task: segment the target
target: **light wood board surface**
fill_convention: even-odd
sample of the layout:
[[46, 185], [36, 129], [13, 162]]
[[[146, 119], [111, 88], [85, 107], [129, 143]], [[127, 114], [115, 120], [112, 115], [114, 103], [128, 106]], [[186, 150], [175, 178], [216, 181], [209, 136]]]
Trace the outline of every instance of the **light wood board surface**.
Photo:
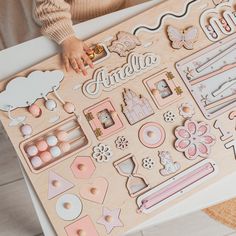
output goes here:
[[[105, 177], [109, 183], [108, 191], [103, 206], [110, 208], [121, 208], [121, 213], [120, 217], [125, 227], [115, 228], [110, 235], [119, 235], [171, 205], [185, 198], [190, 194], [220, 179], [235, 170], [235, 161], [233, 150], [224, 148], [224, 144], [220, 139], [219, 131], [213, 128], [214, 120], [206, 120], [191, 96], [175, 69], [175, 63], [197, 51], [211, 44], [199, 26], [199, 17], [205, 6], [213, 7], [212, 1], [199, 0], [190, 7], [190, 12], [185, 17], [176, 19], [170, 17], [165, 20], [160, 31], [151, 33], [144, 31], [137, 35], [143, 45], [150, 41], [154, 43], [148, 47], [136, 47], [135, 52], [141, 53], [152, 52], [159, 56], [161, 64], [110, 92], [104, 92], [96, 99], [90, 99], [86, 97], [79, 91], [72, 90], [74, 87], [85, 80], [82, 76], [71, 72], [66, 74], [59, 91], [65, 100], [75, 103], [77, 113], [81, 115], [82, 119], [80, 123], [91, 143], [90, 147], [37, 174], [33, 173], [29, 168], [19, 148], [19, 144], [24, 140], [19, 131], [18, 127], [10, 128], [6, 112], [1, 112], [1, 120], [30, 179], [55, 229], [59, 235], [66, 235], [64, 228], [72, 222], [64, 221], [58, 217], [55, 211], [55, 206], [58, 196], [49, 201], [47, 197], [48, 184], [48, 174], [51, 169], [76, 185], [66, 193], [78, 194], [81, 188], [97, 177]], [[183, 195], [160, 208], [150, 214], [136, 214], [137, 208], [136, 199], [129, 196], [125, 185], [126, 178], [119, 175], [113, 165], [115, 161], [131, 153], [135, 155], [139, 166], [138, 173], [144, 176], [148, 180], [150, 187], [154, 187], [170, 178], [170, 176], [164, 177], [160, 175], [159, 171], [162, 167], [158, 161], [158, 151], [170, 151], [174, 160], [181, 164], [180, 172], [202, 160], [201, 158], [191, 161], [185, 158], [183, 154], [177, 151], [173, 145], [175, 138], [172, 131], [178, 126], [183, 125], [184, 119], [178, 115], [178, 108], [183, 102], [191, 101], [194, 105], [195, 110], [194, 121], [204, 121], [210, 125], [212, 134], [216, 137], [216, 143], [211, 149], [210, 158], [215, 161], [219, 171], [217, 175], [188, 193]], [[124, 129], [102, 141], [98, 141], [83, 114], [83, 110], [103, 100], [109, 96], [124, 125]], [[160, 110], [156, 106], [151, 98], [142, 81], [160, 70], [167, 68], [175, 75], [177, 81], [183, 92], [183, 98]], [[168, 11], [183, 12], [183, 1], [176, 2], [171, 0], [156, 7], [88, 40], [88, 44], [96, 44], [111, 36], [115, 36], [121, 29], [128, 32], [132, 32], [133, 28], [137, 25], [143, 24], [152, 26], [156, 24], [159, 13]], [[75, 157], [80, 156], [91, 156], [93, 147], [101, 142], [110, 146], [114, 154], [110, 162], [101, 164], [94, 161], [96, 170], [91, 179], [81, 181], [73, 176], [70, 167]], [[122, 94], [124, 88], [132, 90], [148, 99], [155, 113], [131, 127], [119, 108], [123, 102]], [[169, 24], [181, 30], [194, 25], [198, 28], [199, 36], [193, 50], [176, 50], [171, 47], [165, 30]], [[156, 149], [150, 149], [143, 146], [138, 138], [138, 133], [141, 126], [149, 122], [158, 122], [165, 128], [166, 139], [162, 146]], [[29, 115], [25, 109], [18, 109], [12, 112], [13, 116], [27, 115], [27, 123], [32, 124], [34, 136], [52, 125], [48, 122], [52, 114], [44, 108], [42, 99], [36, 102], [42, 108], [43, 114], [40, 118], [36, 119]], [[89, 215], [94, 223], [100, 235], [106, 235], [104, 226], [95, 223], [101, 217], [102, 205], [92, 203], [83, 199], [83, 211], [81, 216]], [[57, 55], [18, 74], [26, 77], [32, 70], [47, 70], [62, 69], [60, 57]], [[122, 58], [112, 52], [108, 59], [96, 65], [96, 69], [105, 66], [111, 71], [126, 63], [126, 57]], [[124, 135], [130, 142], [129, 148], [124, 151], [117, 150], [114, 142], [118, 136]], [[142, 159], [148, 156], [153, 156], [157, 163], [152, 172], [142, 168]], [[177, 115], [174, 123], [164, 123], [163, 114], [167, 111], [172, 111]], [[225, 126], [234, 130], [234, 121], [228, 121], [228, 112], [218, 117]], [[71, 116], [63, 111], [59, 102], [58, 108], [61, 121]], [[1, 83], [1, 90], [6, 86], [7, 80]], [[91, 79], [93, 73], [90, 69], [87, 79]], [[51, 93], [48, 98], [57, 99]]]

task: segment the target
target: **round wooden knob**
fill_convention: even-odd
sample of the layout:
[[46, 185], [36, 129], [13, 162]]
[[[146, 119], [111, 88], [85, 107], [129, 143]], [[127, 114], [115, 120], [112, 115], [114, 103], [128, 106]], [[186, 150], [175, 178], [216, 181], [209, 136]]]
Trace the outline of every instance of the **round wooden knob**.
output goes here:
[[70, 103], [71, 102], [66, 102], [63, 106], [64, 110], [69, 114], [71, 114], [75, 112], [75, 108], [74, 104]]
[[60, 182], [58, 180], [54, 180], [53, 179], [52, 184], [54, 187], [59, 187], [60, 186]]
[[71, 208], [71, 204], [67, 202], [63, 204], [63, 207], [66, 209], [70, 209]]
[[190, 112], [190, 108], [186, 106], [185, 107], [184, 105], [183, 110], [185, 113], [189, 113]]
[[79, 163], [78, 168], [80, 171], [85, 171], [86, 170], [86, 166], [84, 164], [80, 164]]
[[152, 91], [151, 91], [154, 96], [157, 96], [158, 94], [158, 90], [156, 89], [152, 89]]
[[155, 137], [155, 133], [152, 131], [148, 131], [147, 134], [147, 136], [151, 138]]
[[110, 222], [108, 223], [112, 222], [113, 219], [112, 216], [108, 215], [106, 216], [105, 217], [105, 221]]
[[80, 229], [77, 231], [77, 235], [80, 236], [86, 236], [87, 235], [85, 230]]
[[98, 189], [96, 188], [92, 188], [91, 187], [90, 192], [94, 195], [98, 194]]

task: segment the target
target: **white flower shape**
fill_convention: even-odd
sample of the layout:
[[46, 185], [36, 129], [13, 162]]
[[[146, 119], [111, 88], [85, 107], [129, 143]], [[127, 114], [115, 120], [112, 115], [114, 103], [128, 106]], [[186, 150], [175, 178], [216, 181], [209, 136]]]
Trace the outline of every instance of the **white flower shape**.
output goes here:
[[92, 156], [96, 161], [100, 163], [103, 162], [107, 162], [111, 159], [113, 154], [111, 148], [107, 145], [101, 143], [99, 144], [93, 148], [93, 152]]
[[115, 141], [116, 147], [119, 149], [123, 150], [127, 148], [128, 148], [128, 144], [129, 144], [128, 140], [123, 136], [119, 136]]
[[148, 158], [144, 158], [142, 161], [142, 164], [144, 168], [149, 170], [153, 168], [155, 164], [155, 162], [153, 158], [147, 157]]
[[179, 114], [184, 118], [191, 118], [195, 113], [195, 111], [193, 105], [187, 102], [186, 103], [182, 103], [180, 107], [179, 108]]
[[165, 122], [171, 123], [175, 121], [176, 116], [175, 115], [172, 111], [168, 111], [163, 114], [163, 115]]

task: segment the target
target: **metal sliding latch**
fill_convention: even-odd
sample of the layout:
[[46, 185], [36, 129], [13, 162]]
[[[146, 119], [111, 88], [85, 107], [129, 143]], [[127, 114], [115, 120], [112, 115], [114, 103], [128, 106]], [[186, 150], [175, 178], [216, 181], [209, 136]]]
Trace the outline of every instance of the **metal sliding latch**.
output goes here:
[[96, 128], [94, 131], [95, 136], [97, 137], [102, 136], [103, 133], [102, 132], [100, 128]]
[[168, 79], [169, 80], [171, 80], [175, 78], [172, 72], [168, 72], [167, 71], [166, 76]]
[[183, 92], [182, 88], [179, 86], [178, 85], [175, 89], [175, 90], [177, 94], [177, 95], [181, 95]]
[[94, 119], [94, 117], [92, 113], [90, 112], [85, 115], [85, 116], [88, 122], [89, 121], [90, 121]]

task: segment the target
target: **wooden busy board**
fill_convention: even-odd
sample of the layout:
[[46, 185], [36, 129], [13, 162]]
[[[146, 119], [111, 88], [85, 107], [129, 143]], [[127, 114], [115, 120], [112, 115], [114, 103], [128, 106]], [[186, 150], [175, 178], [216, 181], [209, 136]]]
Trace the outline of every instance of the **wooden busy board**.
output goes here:
[[236, 170], [235, 152], [236, 148], [235, 132], [236, 102], [236, 34], [236, 1], [196, 0], [181, 1], [169, 0], [106, 31], [88, 40], [87, 43], [93, 47], [94, 53], [90, 55], [95, 65], [94, 71], [89, 69], [87, 78], [73, 72], [66, 73], [63, 69], [59, 54], [23, 71], [1, 83], [0, 104], [0, 117], [24, 168], [57, 234], [61, 236], [87, 235], [91, 236], [120, 235], [183, 199], [219, 180]]

